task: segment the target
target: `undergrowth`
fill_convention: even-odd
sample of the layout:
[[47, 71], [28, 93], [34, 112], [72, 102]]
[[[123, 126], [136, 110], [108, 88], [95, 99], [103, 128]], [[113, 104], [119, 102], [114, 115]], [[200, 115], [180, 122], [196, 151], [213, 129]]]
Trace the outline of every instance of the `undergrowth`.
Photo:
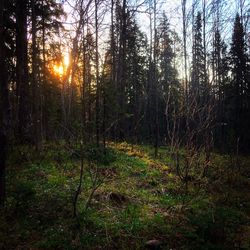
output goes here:
[[[109, 143], [107, 149], [100, 149], [92, 145], [84, 147], [83, 152], [79, 145], [67, 145], [64, 141], [57, 144], [52, 143], [44, 145], [43, 150], [36, 152], [31, 148], [22, 146], [12, 149], [8, 162], [7, 177], [7, 200], [5, 208], [1, 208], [0, 225], [0, 249], [144, 249], [145, 243], [149, 240], [155, 239], [160, 241], [162, 249], [250, 249], [249, 200], [249, 166], [250, 158], [242, 157], [241, 173], [230, 167], [230, 159], [226, 156], [214, 154], [213, 161], [206, 177], [199, 185], [191, 182], [188, 192], [184, 192], [183, 184], [172, 166], [168, 148], [162, 146], [159, 150], [159, 157], [154, 159], [154, 149], [150, 146], [142, 146], [123, 143]], [[91, 189], [91, 179], [87, 171], [94, 165], [103, 183], [95, 192], [92, 198], [88, 210], [83, 206]], [[73, 198], [78, 185], [81, 156], [84, 160], [84, 181], [78, 204], [78, 218], [73, 218]]]

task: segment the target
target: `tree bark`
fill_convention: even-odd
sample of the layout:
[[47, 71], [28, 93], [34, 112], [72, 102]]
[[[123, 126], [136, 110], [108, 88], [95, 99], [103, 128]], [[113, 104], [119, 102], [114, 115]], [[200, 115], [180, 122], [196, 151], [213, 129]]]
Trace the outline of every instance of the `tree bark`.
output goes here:
[[40, 129], [41, 128], [40, 121], [39, 111], [40, 99], [39, 93], [38, 72], [38, 61], [37, 54], [38, 56], [37, 43], [37, 19], [35, 11], [35, 0], [31, 0], [32, 16], [32, 90], [33, 94], [32, 99], [32, 109], [33, 113], [32, 120], [33, 124], [34, 142], [36, 147], [36, 151], [40, 149], [41, 138], [41, 134]]
[[3, 16], [4, 10], [4, 0], [0, 0], [0, 70], [0, 124], [0, 206], [4, 205], [5, 198], [6, 194], [5, 183], [5, 176], [6, 160], [6, 156], [7, 134], [7, 120], [8, 100], [8, 93], [7, 80], [5, 64], [5, 49], [4, 42], [5, 38], [4, 25], [4, 20]]
[[182, 16], [183, 26], [183, 32], [184, 54], [184, 63], [185, 79], [185, 94], [186, 102], [187, 104], [188, 96], [188, 84], [187, 67], [187, 35], [186, 18], [186, 0], [182, 0], [182, 12], [183, 18]]
[[96, 31], [95, 37], [95, 41], [96, 51], [95, 55], [96, 65], [96, 143], [98, 147], [100, 143], [100, 92], [99, 69], [99, 59], [98, 40], [98, 2], [99, 1], [95, 0], [95, 33]]
[[154, 40], [153, 59], [153, 76], [154, 92], [154, 96], [155, 112], [154, 116], [155, 128], [154, 127], [155, 133], [154, 132], [155, 139], [154, 143], [155, 153], [154, 151], [155, 159], [158, 155], [159, 139], [159, 113], [158, 94], [158, 85], [157, 66], [157, 51], [156, 53], [157, 47], [157, 38], [156, 19], [156, 0], [154, 0]]
[[28, 58], [27, 47], [28, 49], [27, 42], [27, 0], [17, 0], [16, 3], [16, 54], [17, 58], [16, 67], [16, 81], [17, 87], [18, 109], [18, 133], [20, 141], [23, 143], [27, 141], [29, 133], [29, 108], [28, 99], [29, 95], [28, 84]]

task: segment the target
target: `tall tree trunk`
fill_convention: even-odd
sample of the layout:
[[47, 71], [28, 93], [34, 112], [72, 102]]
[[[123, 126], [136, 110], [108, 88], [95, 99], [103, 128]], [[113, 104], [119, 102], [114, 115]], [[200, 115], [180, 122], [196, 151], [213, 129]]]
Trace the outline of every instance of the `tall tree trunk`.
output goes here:
[[40, 126], [41, 136], [41, 140], [46, 140], [47, 124], [47, 119], [45, 115], [45, 108], [44, 101], [45, 97], [44, 94], [45, 85], [47, 81], [46, 72], [46, 61], [45, 38], [45, 17], [44, 15], [46, 6], [45, 5], [44, 0], [42, 0], [42, 73], [42, 79], [40, 87], [40, 106], [41, 104], [40, 111]]
[[5, 0], [0, 0], [0, 70], [0, 124], [0, 206], [4, 205], [5, 197], [5, 178], [6, 156], [7, 134], [7, 120], [8, 100], [8, 93], [7, 80], [5, 64], [5, 49], [4, 42], [5, 38], [4, 23], [4, 19], [3, 17]]
[[85, 40], [85, 33], [84, 24], [83, 27], [83, 31], [82, 29], [83, 35], [83, 39], [82, 43], [83, 49], [83, 66], [82, 71], [83, 69], [82, 82], [81, 100], [82, 113], [81, 117], [82, 119], [81, 123], [82, 123], [81, 133], [82, 137], [82, 139], [85, 143], [86, 137], [86, 44], [87, 42]]
[[155, 112], [154, 117], [155, 129], [154, 127], [155, 134], [154, 132], [155, 139], [154, 143], [155, 151], [154, 153], [156, 158], [158, 156], [159, 138], [159, 113], [158, 94], [158, 85], [157, 66], [157, 52], [156, 54], [157, 46], [157, 38], [156, 19], [156, 0], [154, 0], [154, 40], [153, 59], [153, 75], [154, 93], [154, 98]]
[[118, 135], [120, 140], [124, 140], [125, 138], [125, 111], [126, 113], [125, 104], [125, 87], [126, 83], [125, 74], [125, 58], [126, 54], [127, 32], [127, 15], [126, 11], [127, 7], [127, 3], [126, 0], [122, 0], [122, 5], [120, 10], [119, 23], [119, 35], [118, 54], [117, 75], [117, 97], [118, 109], [118, 123], [119, 135]]
[[96, 143], [98, 147], [100, 143], [100, 95], [99, 69], [99, 58], [98, 39], [98, 0], [95, 0], [95, 39], [95, 44], [96, 48], [95, 52], [96, 68]]
[[29, 133], [28, 129], [29, 123], [29, 113], [30, 115], [29, 105], [28, 101], [29, 101], [28, 77], [28, 69], [27, 36], [27, 0], [17, 0], [16, 3], [16, 51], [17, 60], [16, 65], [16, 77], [17, 87], [18, 109], [18, 133], [20, 140], [22, 143], [29, 139]]
[[183, 34], [184, 58], [184, 63], [185, 81], [185, 85], [184, 83], [185, 89], [185, 93], [186, 103], [188, 99], [188, 84], [187, 67], [187, 35], [187, 29], [186, 24], [187, 22], [186, 17], [187, 19], [186, 12], [186, 0], [182, 0], [182, 12], [183, 30]]
[[152, 138], [154, 134], [153, 131], [153, 118], [152, 120], [153, 114], [153, 110], [152, 112], [153, 106], [153, 86], [152, 88], [153, 84], [153, 27], [152, 8], [151, 3], [149, 3], [149, 10], [150, 8], [149, 17], [149, 27], [150, 25], [149, 35], [150, 39], [149, 40], [149, 58], [148, 71], [148, 75], [147, 88], [146, 86], [148, 98], [146, 98], [145, 111], [146, 114], [147, 112], [147, 117], [145, 123], [146, 121], [146, 125], [148, 128], [149, 134], [150, 136], [150, 140], [152, 140], [151, 137]]
[[[112, 74], [111, 77], [111, 81], [112, 85], [115, 89], [116, 97], [117, 95], [117, 71], [116, 56], [115, 47], [114, 26], [114, 0], [111, 0], [111, 54], [112, 58], [111, 69]], [[116, 140], [117, 130], [117, 121], [114, 126], [112, 128], [112, 134], [111, 132], [112, 137]], [[113, 117], [111, 117], [115, 120], [117, 120], [118, 116], [118, 112], [117, 108], [116, 108], [113, 113]]]
[[203, 0], [203, 41], [204, 59], [204, 78], [205, 96], [205, 101], [208, 102], [208, 100], [210, 92], [208, 79], [207, 72], [207, 57], [206, 40], [206, 0]]
[[36, 148], [36, 150], [40, 150], [41, 137], [40, 126], [41, 128], [40, 122], [39, 111], [40, 99], [39, 92], [38, 87], [39, 89], [38, 76], [38, 61], [37, 54], [38, 56], [37, 44], [36, 39], [37, 41], [37, 26], [36, 28], [37, 23], [37, 19], [35, 11], [35, 0], [31, 0], [32, 16], [32, 93], [33, 91], [32, 100], [32, 106], [33, 116], [32, 118], [33, 122], [33, 126], [34, 140]]
[[107, 116], [106, 112], [107, 114], [106, 109], [106, 92], [105, 87], [103, 82], [102, 87], [102, 92], [103, 100], [102, 104], [103, 108], [103, 115], [102, 120], [103, 118], [102, 125], [102, 130], [103, 142], [103, 146], [105, 150], [106, 146], [106, 114]]

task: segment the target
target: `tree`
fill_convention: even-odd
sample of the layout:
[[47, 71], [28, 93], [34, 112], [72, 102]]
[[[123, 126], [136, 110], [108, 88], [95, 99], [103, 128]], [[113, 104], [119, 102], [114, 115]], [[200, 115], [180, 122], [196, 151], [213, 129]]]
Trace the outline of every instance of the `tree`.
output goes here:
[[229, 83], [229, 65], [227, 47], [225, 43], [222, 39], [218, 26], [214, 32], [213, 41], [213, 47], [211, 55], [211, 59], [213, 80], [213, 93], [215, 97], [216, 101], [216, 121], [217, 125], [215, 129], [215, 143], [220, 150], [225, 150], [226, 134], [226, 128], [225, 128], [227, 120], [226, 121], [225, 106], [225, 92]]
[[0, 206], [4, 205], [5, 197], [5, 174], [6, 160], [7, 154], [6, 156], [7, 138], [7, 129], [8, 121], [7, 123], [8, 103], [8, 90], [7, 75], [7, 71], [5, 63], [6, 51], [5, 43], [6, 31], [4, 13], [5, 5], [6, 1], [4, 0], [0, 0], [0, 69], [1, 67], [0, 74]]
[[[28, 49], [28, 55], [31, 62], [30, 86], [29, 86], [31, 113], [32, 128], [34, 136], [33, 142], [40, 148], [42, 140], [46, 140], [46, 138], [51, 136], [52, 131], [59, 131], [58, 127], [56, 128], [59, 119], [61, 119], [61, 104], [58, 99], [52, 97], [57, 97], [60, 92], [59, 86], [59, 79], [54, 77], [51, 68], [51, 62], [58, 63], [58, 60], [62, 60], [61, 56], [62, 46], [61, 41], [58, 42], [58, 36], [60, 39], [63, 29], [61, 19], [64, 14], [62, 4], [58, 3], [54, 0], [38, 0], [34, 1], [32, 0], [29, 5], [28, 20], [31, 24], [31, 30], [32, 41], [31, 45]], [[52, 102], [56, 106], [51, 106]]]
[[100, 88], [99, 71], [99, 48], [98, 43], [99, 39], [98, 37], [99, 33], [98, 26], [98, 6], [99, 2], [96, 0], [95, 1], [95, 60], [96, 78], [96, 119], [96, 142], [98, 147], [100, 143]]
[[236, 140], [240, 140], [242, 149], [245, 148], [245, 149], [249, 147], [249, 136], [246, 136], [247, 131], [249, 131], [249, 103], [249, 89], [250, 85], [249, 80], [249, 67], [248, 63], [249, 59], [247, 53], [247, 48], [245, 38], [245, 34], [243, 26], [239, 14], [237, 14], [235, 19], [232, 37], [232, 40], [230, 54], [230, 62], [232, 74], [232, 79], [227, 95], [228, 100], [229, 104], [229, 119], [232, 126], [233, 131], [234, 131], [232, 135]]
[[147, 50], [147, 42], [143, 33], [141, 32], [133, 14], [125, 7], [118, 2], [117, 2], [115, 10], [115, 17], [113, 17], [110, 28], [110, 35], [109, 46], [105, 55], [105, 60], [102, 80], [104, 81], [103, 86], [105, 93], [106, 125], [113, 139], [117, 138], [121, 140], [128, 139], [135, 141], [139, 140], [139, 132], [142, 125], [145, 94], [146, 70], [145, 66]]
[[150, 137], [151, 141], [154, 145], [154, 154], [156, 158], [158, 154], [159, 140], [159, 91], [158, 86], [159, 88], [158, 69], [157, 65], [158, 63], [158, 56], [157, 49], [158, 45], [157, 24], [157, 4], [155, 0], [149, 3], [150, 27], [149, 55], [148, 72], [147, 95], [147, 124], [149, 128], [148, 136]]
[[182, 12], [182, 25], [183, 45], [184, 63], [185, 81], [184, 85], [185, 89], [185, 95], [186, 103], [188, 100], [188, 76], [187, 69], [188, 71], [187, 64], [187, 55], [188, 57], [187, 50], [187, 19], [186, 2], [188, 1], [184, 0], [181, 0]]
[[16, 58], [17, 62], [16, 63], [16, 78], [17, 92], [18, 114], [18, 134], [21, 142], [26, 142], [29, 138], [29, 129], [31, 124], [30, 117], [30, 101], [29, 90], [28, 67], [28, 49], [27, 28], [28, 0], [17, 0], [16, 3]]
[[145, 96], [144, 92], [147, 72], [145, 68], [146, 58], [146, 53], [147, 45], [146, 41], [145, 36], [140, 30], [134, 18], [130, 18], [128, 21], [127, 26], [128, 33], [127, 38], [127, 46], [125, 63], [125, 80], [126, 78], [125, 93], [126, 106], [125, 110], [128, 115], [127, 116], [125, 126], [126, 131], [126, 135], [135, 143], [139, 141], [139, 135], [142, 131], [141, 130], [143, 114], [143, 108], [145, 104]]
[[84, 134], [87, 141], [87, 142], [91, 142], [93, 136], [94, 130], [93, 131], [94, 121], [94, 111], [93, 107], [95, 96], [94, 97], [94, 92], [92, 87], [93, 85], [94, 75], [93, 68], [95, 56], [95, 49], [94, 38], [89, 28], [87, 23], [85, 28], [84, 31], [84, 35], [82, 43], [83, 51], [82, 49], [83, 71], [82, 79], [83, 77], [82, 90], [82, 95], [83, 115], [84, 119], [83, 120], [83, 125], [85, 128]]
[[38, 80], [39, 74], [38, 53], [37, 42], [37, 17], [35, 7], [35, 1], [31, 0], [31, 11], [32, 31], [32, 118], [33, 118], [32, 122], [33, 128], [34, 140], [36, 147], [37, 151], [40, 147], [41, 139], [41, 132], [40, 130], [41, 126], [40, 122], [41, 122], [39, 115], [39, 108], [40, 104], [39, 91], [38, 93], [39, 88], [39, 84]]
[[4, 0], [0, 0], [0, 65], [2, 70], [0, 72], [0, 92], [1, 96], [0, 103], [0, 204], [1, 206], [4, 202], [5, 196], [5, 149], [5, 140], [6, 140], [4, 132], [3, 123], [3, 117], [4, 109], [2, 101], [3, 93], [3, 85], [4, 87], [6, 81], [5, 76], [4, 68], [2, 68], [4, 65], [4, 36], [4, 24], [3, 20], [4, 20], [3, 16], [4, 10]]
[[116, 61], [117, 71], [116, 76], [117, 96], [117, 100], [118, 106], [117, 119], [118, 137], [121, 141], [125, 139], [125, 125], [124, 120], [126, 112], [125, 111], [125, 89], [126, 83], [125, 85], [126, 80], [125, 75], [126, 56], [127, 44], [127, 37], [128, 33], [127, 28], [127, 22], [129, 18], [128, 14], [127, 1], [125, 0], [117, 1], [116, 6], [116, 24], [117, 28], [116, 32], [117, 40], [117, 54], [116, 58], [117, 62]]
[[158, 45], [157, 36], [157, 28], [156, 30], [157, 25], [156, 22], [157, 18], [156, 13], [157, 15], [157, 5], [156, 0], [154, 0], [153, 3], [153, 9], [154, 37], [153, 56], [153, 89], [154, 115], [154, 119], [153, 121], [155, 125], [154, 128], [154, 139], [155, 137], [154, 144], [155, 151], [154, 154], [156, 158], [158, 156], [159, 138], [159, 97], [158, 80], [157, 63], [158, 65], [157, 45]]
[[[180, 108], [180, 84], [178, 80], [178, 73], [175, 67], [174, 62], [176, 55], [173, 48], [174, 43], [178, 38], [176, 34], [170, 29], [170, 25], [167, 17], [164, 12], [161, 21], [158, 28], [158, 52], [157, 52], [159, 59], [158, 58], [159, 64], [158, 74], [159, 76], [159, 85], [160, 101], [159, 105], [160, 111], [160, 122], [163, 132], [160, 133], [163, 135], [167, 134], [168, 141], [172, 146], [172, 141], [173, 137], [170, 131], [176, 133], [178, 132], [173, 130], [174, 122], [174, 117]], [[163, 118], [165, 114], [165, 120]]]
[[202, 13], [198, 12], [196, 18], [194, 29], [194, 34], [193, 49], [192, 54], [193, 52], [192, 67], [190, 92], [191, 96], [195, 97], [197, 100], [204, 98], [207, 90], [206, 88], [205, 67], [205, 61], [203, 44], [202, 39], [202, 25], [201, 14]]

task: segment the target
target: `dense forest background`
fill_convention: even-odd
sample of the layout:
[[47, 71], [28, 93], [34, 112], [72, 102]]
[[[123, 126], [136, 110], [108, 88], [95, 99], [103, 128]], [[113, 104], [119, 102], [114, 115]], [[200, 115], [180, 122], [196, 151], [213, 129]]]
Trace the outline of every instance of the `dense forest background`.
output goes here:
[[[183, 1], [176, 4], [176, 14], [178, 18], [178, 27], [171, 26], [167, 15], [168, 3], [154, 2], [93, 2], [75, 1], [67, 3], [52, 1], [5, 1], [2, 16], [2, 70], [2, 105], [5, 112], [3, 125], [8, 128], [8, 138], [23, 143], [32, 143], [39, 147], [43, 141], [57, 139], [79, 139], [82, 135], [85, 142], [105, 143], [106, 140], [125, 140], [137, 143], [147, 142], [155, 144], [156, 149], [161, 144], [185, 143], [190, 133], [195, 134], [190, 143], [199, 145], [203, 143], [200, 137], [206, 136], [212, 139], [211, 145], [220, 150], [234, 150], [238, 140], [239, 150], [249, 150], [249, 4], [245, 1], [236, 1], [234, 10], [228, 1]], [[145, 32], [141, 32], [140, 22], [147, 23], [149, 29]], [[65, 65], [65, 56], [68, 61]]]
[[[73, 217], [77, 217], [77, 205], [82, 194], [84, 179], [84, 173], [89, 171], [93, 185], [85, 207], [89, 207], [95, 193], [99, 186], [99, 161], [111, 157], [110, 149], [125, 142], [132, 147], [151, 145], [152, 161], [160, 161], [164, 151], [168, 153], [168, 163], [180, 182], [180, 187], [187, 196], [193, 182], [207, 179], [216, 154], [229, 157], [229, 164], [239, 174], [246, 170], [241, 157], [248, 157], [250, 149], [250, 2], [243, 0], [230, 1], [218, 0], [143, 1], [121, 0], [78, 0], [74, 1], [38, 0], [0, 0], [0, 203], [8, 207], [13, 192], [7, 188], [12, 186], [11, 177], [19, 169], [12, 170], [12, 166], [18, 162], [22, 164], [35, 161], [42, 162], [46, 153], [64, 147], [67, 151], [58, 157], [61, 162], [66, 161], [63, 155], [69, 153], [77, 158], [79, 182], [73, 189]], [[112, 191], [110, 199], [117, 199], [121, 202], [127, 199]], [[87, 171], [84, 165], [93, 166]], [[221, 176], [219, 169], [216, 175]]]

